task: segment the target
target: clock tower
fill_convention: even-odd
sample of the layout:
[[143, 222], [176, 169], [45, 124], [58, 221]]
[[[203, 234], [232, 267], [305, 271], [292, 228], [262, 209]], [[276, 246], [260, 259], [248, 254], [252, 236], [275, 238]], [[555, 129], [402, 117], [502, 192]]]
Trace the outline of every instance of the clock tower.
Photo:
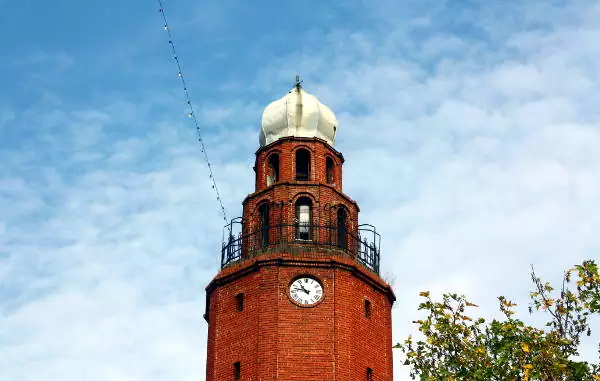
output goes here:
[[268, 105], [263, 114], [255, 167], [255, 189], [243, 200], [243, 215], [225, 227], [221, 256], [221, 270], [207, 287], [205, 318], [208, 324], [206, 381], [246, 380], [331, 381], [392, 380], [391, 308], [395, 298], [393, 291], [380, 277], [380, 237], [373, 225], [359, 224], [357, 203], [343, 192], [342, 180], [344, 157], [334, 147], [338, 124], [334, 113], [305, 90], [298, 81], [288, 94]]

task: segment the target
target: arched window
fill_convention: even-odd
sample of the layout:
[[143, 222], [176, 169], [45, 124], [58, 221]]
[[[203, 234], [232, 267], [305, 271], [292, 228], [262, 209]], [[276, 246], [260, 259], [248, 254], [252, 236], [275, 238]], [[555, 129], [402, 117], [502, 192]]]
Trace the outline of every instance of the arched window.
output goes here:
[[258, 210], [259, 214], [259, 241], [261, 246], [267, 246], [269, 243], [269, 205], [266, 203], [262, 203], [264, 204], [260, 205]]
[[296, 239], [301, 240], [311, 240], [312, 238], [311, 230], [312, 226], [312, 211], [311, 209], [312, 205], [312, 201], [306, 197], [302, 197], [297, 200], [296, 205]]
[[279, 181], [279, 155], [277, 154], [273, 154], [268, 157], [267, 175], [267, 186], [269, 186]]
[[310, 152], [305, 149], [298, 149], [295, 156], [296, 160], [296, 181], [306, 181], [310, 179]]
[[330, 157], [326, 157], [326, 181], [328, 184], [332, 184], [335, 182], [334, 169], [334, 162]]
[[347, 249], [348, 239], [347, 215], [345, 208], [339, 208], [337, 212], [337, 246], [343, 249]]

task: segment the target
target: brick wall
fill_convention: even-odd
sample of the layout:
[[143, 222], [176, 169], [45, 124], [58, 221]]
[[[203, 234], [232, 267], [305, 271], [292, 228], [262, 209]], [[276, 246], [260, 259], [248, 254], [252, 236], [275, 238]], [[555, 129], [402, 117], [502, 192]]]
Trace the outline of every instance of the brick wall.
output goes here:
[[316, 138], [285, 137], [259, 149], [256, 153], [255, 169], [256, 173], [256, 184], [255, 191], [257, 192], [267, 188], [267, 179], [268, 159], [271, 154], [279, 154], [279, 161], [280, 173], [279, 180], [282, 182], [295, 182], [295, 153], [297, 149], [303, 148], [307, 150], [311, 153], [311, 174], [309, 182], [319, 183], [323, 184], [327, 183], [326, 172], [326, 160], [328, 157], [334, 161], [334, 179], [332, 186], [339, 191], [342, 192], [342, 167], [344, 159], [341, 153], [336, 150], [323, 140]]
[[[367, 367], [373, 369], [373, 380], [392, 380], [391, 308], [395, 296], [389, 286], [376, 275], [349, 258], [319, 254], [318, 258], [311, 255], [294, 255], [286, 253], [275, 253], [246, 261], [223, 270], [207, 288], [210, 307], [208, 312], [209, 328], [209, 347], [207, 373], [207, 381], [233, 380], [233, 363], [240, 360], [242, 369], [242, 380], [360, 381], [365, 379]], [[324, 298], [316, 307], [301, 307], [292, 302], [288, 293], [290, 283], [299, 275], [311, 275], [323, 282]], [[235, 295], [241, 292], [245, 294], [245, 310], [240, 312], [236, 310]], [[371, 302], [371, 317], [365, 317], [364, 300]]]
[[[367, 367], [373, 370], [372, 380], [392, 380], [391, 308], [395, 298], [392, 290], [379, 276], [361, 265], [352, 256], [356, 251], [349, 247], [349, 251], [333, 248], [328, 250], [307, 246], [305, 251], [301, 241], [293, 251], [268, 251], [256, 257], [242, 255], [242, 260], [223, 269], [207, 287], [207, 319], [209, 323], [207, 369], [207, 381], [233, 380], [233, 363], [241, 362], [241, 380], [330, 381], [360, 381], [366, 379]], [[342, 192], [342, 174], [343, 156], [324, 141], [316, 138], [286, 137], [259, 149], [256, 154], [256, 189], [243, 202], [243, 228], [246, 233], [257, 231], [260, 224], [259, 207], [269, 204], [269, 225], [285, 224], [292, 225], [296, 222], [296, 202], [301, 196], [311, 199], [311, 223], [315, 225], [336, 226], [338, 209], [343, 208], [347, 211], [347, 227], [350, 234], [357, 234], [359, 208], [356, 202]], [[299, 306], [293, 302], [288, 294], [289, 285], [298, 275], [311, 275], [323, 283], [324, 296], [318, 305], [309, 308]], [[310, 151], [310, 179], [300, 181], [296, 179], [296, 152], [299, 148]], [[279, 175], [276, 182], [268, 184], [269, 156], [279, 154]], [[326, 166], [327, 157], [333, 161], [333, 181], [328, 181]], [[238, 311], [236, 307], [236, 295], [244, 293], [244, 311]], [[365, 317], [365, 299], [371, 304], [371, 317]], [[314, 236], [313, 241], [323, 238]], [[268, 233], [277, 233], [274, 229]]]
[[[359, 208], [356, 202], [342, 192], [342, 165], [344, 161], [343, 156], [324, 141], [316, 138], [308, 138], [288, 137], [279, 140], [258, 150], [255, 168], [257, 174], [256, 191], [246, 197], [243, 203], [243, 220], [248, 231], [255, 231], [258, 226], [258, 207], [264, 203], [270, 204], [270, 218], [271, 224], [283, 223], [291, 225], [295, 223], [295, 203], [299, 197], [308, 197], [312, 202], [312, 223], [316, 225], [336, 225], [337, 211], [341, 206], [346, 209], [348, 216], [348, 228], [350, 233], [356, 234], [358, 226], [358, 218]], [[311, 172], [309, 181], [295, 181], [295, 155], [296, 149], [308, 149], [311, 153]], [[278, 153], [280, 162], [278, 181], [267, 187], [267, 169], [270, 155]], [[334, 161], [334, 183], [327, 183], [326, 174], [326, 161], [328, 157]]]

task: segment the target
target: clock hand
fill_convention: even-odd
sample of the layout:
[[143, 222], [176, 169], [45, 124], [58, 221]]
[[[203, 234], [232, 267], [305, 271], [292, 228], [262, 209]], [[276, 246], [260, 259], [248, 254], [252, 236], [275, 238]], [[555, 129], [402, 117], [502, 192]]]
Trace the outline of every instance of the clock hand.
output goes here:
[[302, 292], [303, 290], [306, 294], [310, 294], [310, 291], [309, 291], [302, 286], [299, 286], [302, 288]]

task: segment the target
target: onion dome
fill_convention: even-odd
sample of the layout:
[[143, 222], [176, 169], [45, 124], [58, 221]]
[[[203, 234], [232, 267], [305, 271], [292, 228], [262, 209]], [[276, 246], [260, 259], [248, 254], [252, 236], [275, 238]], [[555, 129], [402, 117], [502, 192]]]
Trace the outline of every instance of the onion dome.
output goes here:
[[259, 139], [261, 147], [271, 143], [283, 137], [293, 136], [298, 137], [316, 137], [324, 140], [332, 146], [334, 145], [337, 126], [337, 120], [334, 113], [326, 106], [321, 103], [316, 97], [304, 91], [297, 76], [297, 83], [287, 95], [273, 102], [266, 107], [262, 116], [262, 124]]

